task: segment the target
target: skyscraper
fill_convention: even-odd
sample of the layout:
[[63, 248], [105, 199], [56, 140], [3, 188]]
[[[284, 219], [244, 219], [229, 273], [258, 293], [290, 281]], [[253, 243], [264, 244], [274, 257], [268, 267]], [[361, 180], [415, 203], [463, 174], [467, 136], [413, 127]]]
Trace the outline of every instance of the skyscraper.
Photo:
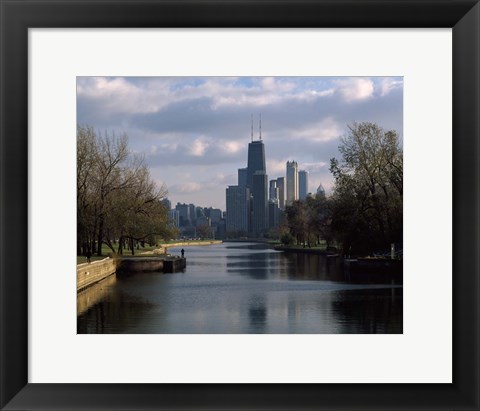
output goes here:
[[276, 179], [274, 180], [270, 180], [269, 185], [269, 199], [272, 200], [278, 200], [279, 195], [279, 191], [277, 185], [277, 181]]
[[278, 201], [270, 200], [269, 199], [268, 208], [269, 228], [275, 228], [279, 225], [279, 221], [280, 211], [278, 207]]
[[250, 202], [250, 191], [248, 187], [236, 185], [238, 186], [229, 186], [226, 190], [226, 231], [236, 236], [240, 235], [246, 235], [249, 230]]
[[264, 145], [262, 140], [256, 140], [249, 143], [248, 150], [247, 178], [247, 186], [251, 188], [253, 187], [253, 175], [257, 172], [266, 172], [265, 159], [265, 150]]
[[285, 179], [284, 177], [281, 177], [277, 178], [277, 182], [278, 198], [279, 202], [278, 206], [282, 211], [285, 207], [286, 191], [285, 183]]
[[286, 205], [291, 205], [294, 201], [298, 200], [298, 165], [296, 161], [290, 161], [292, 162], [287, 161], [286, 166]]
[[307, 198], [308, 190], [308, 175], [307, 171], [301, 169], [298, 173], [298, 186], [299, 184], [298, 192], [298, 196], [300, 200], [304, 200]]
[[268, 177], [266, 173], [265, 156], [265, 149], [261, 135], [261, 119], [260, 117], [259, 140], [253, 140], [253, 117], [252, 120], [251, 141], [248, 146], [248, 150], [247, 167], [238, 169], [238, 186], [228, 186], [226, 193], [227, 207], [227, 221], [226, 225], [227, 232], [233, 233], [243, 231], [250, 233], [255, 236], [259, 236], [263, 234], [268, 227]]
[[268, 178], [265, 172], [257, 171], [253, 176], [252, 200], [253, 202], [252, 211], [253, 209], [251, 231], [253, 235], [258, 236], [262, 235], [268, 227], [268, 198], [267, 194]]
[[320, 184], [317, 189], [316, 193], [316, 197], [319, 198], [325, 198], [325, 191], [322, 185], [323, 184]]
[[241, 168], [239, 169], [238, 170], [238, 185], [241, 186], [246, 186], [247, 184], [247, 168]]
[[184, 203], [183, 204], [179, 203], [178, 202], [175, 209], [179, 212], [179, 226], [181, 227], [185, 227], [191, 225], [190, 206]]

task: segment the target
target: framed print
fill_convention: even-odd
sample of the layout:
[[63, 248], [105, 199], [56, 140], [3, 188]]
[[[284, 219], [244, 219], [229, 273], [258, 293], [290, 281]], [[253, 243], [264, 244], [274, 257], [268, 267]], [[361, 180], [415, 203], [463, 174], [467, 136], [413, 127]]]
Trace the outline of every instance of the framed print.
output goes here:
[[[429, 409], [479, 410], [478, 302], [479, 156], [479, 60], [480, 7], [476, 1], [274, 2], [86, 2], [2, 1], [1, 154], [1, 409]], [[362, 174], [350, 173], [354, 136], [365, 132], [393, 142], [381, 173], [386, 201], [360, 202], [379, 212], [353, 218], [364, 237], [330, 238], [325, 228], [350, 216], [337, 205], [354, 204], [361, 196]], [[283, 235], [283, 247], [299, 247], [305, 258], [283, 259], [281, 249], [266, 253], [253, 244], [233, 248], [236, 258], [224, 257], [231, 277], [215, 277], [215, 292], [208, 294], [204, 285], [218, 270], [201, 256], [212, 251], [217, 262], [229, 251], [215, 245], [199, 250], [184, 243], [218, 235], [238, 240]], [[122, 152], [122, 139], [112, 135], [124, 131], [129, 134], [132, 153], [114, 172], [120, 196], [106, 196], [108, 184], [89, 174], [86, 186], [103, 195], [102, 202], [78, 189], [79, 158], [92, 162], [92, 170], [102, 170], [102, 153]], [[95, 290], [87, 283], [104, 252], [102, 243], [118, 265], [160, 263], [187, 269], [183, 274], [134, 276], [115, 282], [100, 281]], [[393, 270], [386, 286], [384, 267], [380, 266], [381, 288], [356, 282], [322, 268], [339, 258], [356, 268], [358, 264], [396, 264], [405, 254], [402, 286]], [[134, 213], [143, 195], [137, 187], [152, 187], [141, 156], [151, 165], [160, 162], [164, 178], [178, 207], [165, 206], [165, 196], [142, 202], [142, 213]], [[310, 231], [314, 220], [295, 226], [291, 222], [331, 194], [335, 192], [337, 209]], [[274, 210], [281, 210], [281, 173], [285, 173], [286, 232], [279, 232]], [[236, 132], [238, 108], [247, 119], [247, 143], [239, 142]], [[309, 155], [321, 142], [325, 157], [312, 164]], [[163, 241], [181, 240], [181, 247], [162, 254]], [[340, 154], [344, 160], [329, 163], [336, 182], [326, 181], [329, 158]], [[283, 266], [297, 267], [297, 275], [275, 276]], [[338, 144], [337, 135], [344, 133], [343, 145], [338, 154], [326, 148]], [[70, 275], [77, 242], [77, 284]], [[403, 147], [405, 151], [406, 200], [403, 205]], [[306, 251], [317, 248], [326, 255], [311, 260]], [[188, 128], [188, 122], [203, 122], [203, 133]], [[237, 297], [223, 285], [234, 277]], [[88, 196], [84, 209], [78, 214], [78, 196]], [[395, 145], [396, 131], [405, 135], [404, 145]], [[317, 192], [308, 198], [308, 174]], [[157, 237], [168, 218], [170, 230]], [[162, 298], [151, 299], [152, 291], [162, 290]], [[386, 131], [364, 119], [385, 123]], [[150, 212], [164, 220], [143, 219]], [[317, 117], [308, 117], [314, 100]], [[295, 130], [282, 138], [282, 127]], [[153, 138], [140, 139], [137, 130]], [[232, 220], [240, 203], [245, 206]], [[312, 278], [326, 271], [329, 277]]]

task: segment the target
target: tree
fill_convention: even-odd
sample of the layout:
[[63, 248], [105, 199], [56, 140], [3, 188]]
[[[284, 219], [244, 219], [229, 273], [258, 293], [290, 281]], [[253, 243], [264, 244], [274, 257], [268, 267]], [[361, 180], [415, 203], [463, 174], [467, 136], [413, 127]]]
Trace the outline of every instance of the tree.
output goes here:
[[349, 131], [347, 135], [341, 139], [339, 150], [342, 156], [341, 161], [331, 158], [330, 170], [333, 175], [335, 182], [332, 213], [332, 228], [337, 239], [342, 243], [344, 251], [348, 253], [369, 253], [376, 250], [388, 248], [391, 242], [402, 242], [403, 212], [403, 155], [400, 145], [400, 141], [397, 131], [385, 131], [375, 123], [355, 123], [348, 127]]
[[168, 194], [165, 186], [158, 187], [152, 179], [143, 158], [132, 154], [128, 148], [128, 139], [125, 134], [118, 138], [113, 134], [96, 134], [90, 126], [77, 126], [77, 254], [84, 254], [88, 251], [102, 255], [102, 244], [106, 244], [114, 251], [114, 243], [118, 242], [117, 252], [121, 254], [126, 246], [134, 252], [134, 245], [148, 241], [155, 241], [155, 236], [170, 237], [172, 229], [168, 222], [167, 211], [161, 202]]
[[94, 179], [96, 163], [96, 139], [95, 134], [92, 128], [87, 126], [85, 127], [77, 126], [77, 255], [82, 255], [88, 252], [93, 252], [95, 211], [94, 208], [95, 199], [94, 190]]
[[203, 239], [206, 238], [212, 238], [212, 227], [206, 224], [203, 224], [197, 227], [197, 233], [199, 237]]
[[303, 200], [298, 200], [287, 206], [285, 211], [287, 232], [295, 238], [297, 244], [301, 244], [310, 248], [313, 245], [319, 245], [322, 240], [326, 241], [328, 247], [333, 239], [331, 231], [331, 204], [330, 200], [323, 196], [310, 196]]

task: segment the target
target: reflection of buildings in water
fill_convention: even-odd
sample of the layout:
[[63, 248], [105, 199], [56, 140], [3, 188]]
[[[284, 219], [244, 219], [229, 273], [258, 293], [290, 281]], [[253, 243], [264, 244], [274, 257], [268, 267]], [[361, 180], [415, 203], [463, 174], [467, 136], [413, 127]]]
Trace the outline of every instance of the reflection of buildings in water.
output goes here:
[[265, 302], [265, 297], [262, 295], [253, 295], [249, 300], [248, 315], [251, 329], [253, 333], [264, 333], [267, 319], [267, 310]]
[[260, 252], [258, 253], [230, 256], [227, 255], [226, 260], [226, 271], [228, 272], [255, 279], [267, 279], [269, 276], [269, 269], [270, 265], [268, 261], [270, 252], [266, 252], [264, 253]]
[[116, 284], [117, 279], [115, 274], [110, 275], [110, 276], [86, 289], [77, 294], [77, 317], [85, 312], [91, 307], [104, 299], [110, 290], [111, 287]]

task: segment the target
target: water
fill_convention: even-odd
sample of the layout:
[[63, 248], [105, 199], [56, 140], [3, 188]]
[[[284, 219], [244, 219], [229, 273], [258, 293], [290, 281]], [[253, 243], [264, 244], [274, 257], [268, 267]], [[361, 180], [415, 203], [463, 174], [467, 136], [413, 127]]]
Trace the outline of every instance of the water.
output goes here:
[[[389, 281], [362, 283], [344, 276], [341, 261], [337, 258], [306, 254], [287, 254], [276, 251], [263, 244], [245, 243], [225, 243], [220, 245], [185, 247], [187, 267], [184, 272], [168, 274], [158, 273], [141, 273], [117, 277], [113, 276], [80, 294], [78, 298], [77, 333], [142, 333], [146, 334], [165, 333], [276, 333], [403, 333], [403, 288]], [[180, 248], [171, 248], [170, 253], [180, 255]]]

